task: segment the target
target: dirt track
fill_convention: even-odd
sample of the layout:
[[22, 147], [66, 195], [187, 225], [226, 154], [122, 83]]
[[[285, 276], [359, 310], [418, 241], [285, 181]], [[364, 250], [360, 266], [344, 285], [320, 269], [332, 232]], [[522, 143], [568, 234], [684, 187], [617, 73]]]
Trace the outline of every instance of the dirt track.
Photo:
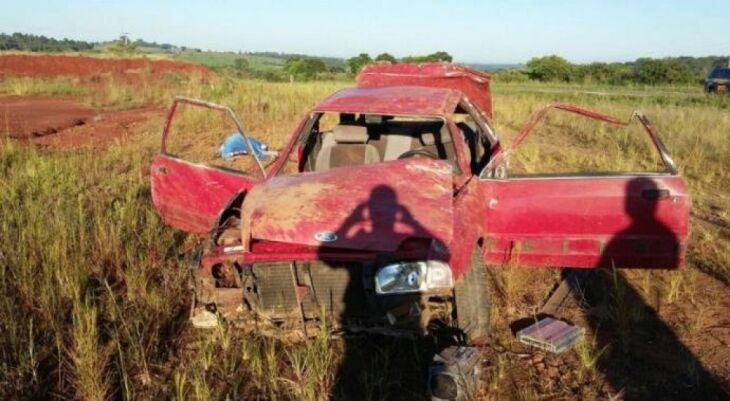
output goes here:
[[110, 76], [133, 79], [144, 74], [150, 74], [154, 77], [158, 77], [166, 73], [179, 73], [187, 75], [198, 75], [202, 78], [207, 77], [209, 71], [205, 66], [166, 60], [151, 60], [143, 58], [121, 59], [87, 57], [79, 56], [46, 55], [9, 54], [0, 56], [0, 77], [10, 75], [40, 77], [71, 76], [91, 79], [99, 77]]
[[11, 96], [0, 98], [0, 133], [7, 134], [11, 137], [19, 139], [40, 137], [56, 133], [75, 126], [83, 125], [94, 116], [94, 112], [84, 106], [69, 100], [47, 97], [31, 97]]
[[73, 147], [89, 145], [102, 145], [125, 139], [136, 131], [136, 129], [150, 119], [161, 118], [163, 114], [162, 109], [150, 107], [118, 111], [96, 112], [72, 100], [46, 97], [26, 97], [12, 96], [10, 97], [0, 97], [0, 135], [7, 135], [20, 140], [38, 144], [65, 147]]

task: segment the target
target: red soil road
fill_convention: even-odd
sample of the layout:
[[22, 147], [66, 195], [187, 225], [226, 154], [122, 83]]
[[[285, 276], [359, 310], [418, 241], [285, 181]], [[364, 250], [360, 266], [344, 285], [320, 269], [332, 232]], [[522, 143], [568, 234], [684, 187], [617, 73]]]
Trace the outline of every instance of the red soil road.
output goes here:
[[6, 54], [8, 55], [0, 55], [0, 77], [9, 75], [20, 76], [41, 77], [72, 76], [84, 78], [107, 75], [129, 78], [139, 77], [143, 74], [150, 73], [155, 77], [171, 72], [189, 75], [197, 75], [203, 78], [207, 77], [209, 71], [206, 66], [167, 60], [151, 60], [143, 58], [118, 59], [77, 56], [51, 55]]
[[91, 110], [84, 106], [69, 100], [49, 97], [31, 97], [12, 96], [8, 97], [0, 97], [0, 133], [18, 139], [39, 137], [56, 133], [72, 127], [85, 124], [87, 120], [93, 117], [95, 113]]
[[148, 121], [159, 118], [158, 126], [162, 125], [163, 109], [149, 107], [137, 109], [96, 113], [92, 110], [72, 100], [59, 98], [39, 97], [12, 97], [0, 97], [0, 135], [8, 135], [23, 142], [58, 147], [100, 146], [122, 141], [135, 134], [141, 132]]

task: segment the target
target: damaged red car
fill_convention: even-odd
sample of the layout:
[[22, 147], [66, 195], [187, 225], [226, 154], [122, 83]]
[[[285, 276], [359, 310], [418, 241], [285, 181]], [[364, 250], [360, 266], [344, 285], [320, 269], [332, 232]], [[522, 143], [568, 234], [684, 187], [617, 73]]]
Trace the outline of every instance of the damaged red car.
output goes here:
[[169, 130], [179, 104], [218, 109], [228, 114], [250, 147], [251, 143], [234, 113], [226, 107], [179, 97], [172, 105], [163, 133], [162, 150], [151, 167], [152, 200], [166, 223], [183, 231], [207, 235], [207, 242], [194, 258], [195, 310], [276, 335], [294, 330], [307, 334], [324, 327], [335, 331], [370, 332], [398, 335], [425, 335], [436, 327], [456, 327], [473, 338], [489, 332], [490, 301], [486, 267], [514, 263], [525, 266], [588, 268], [677, 268], [683, 263], [688, 232], [688, 191], [663, 143], [644, 115], [634, 114], [662, 163], [660, 171], [616, 174], [512, 175], [509, 162], [525, 137], [548, 112], [564, 112], [610, 124], [627, 124], [621, 120], [571, 105], [553, 104], [535, 114], [508, 148], [503, 150], [492, 124], [493, 115], [489, 75], [451, 64], [368, 65], [357, 78], [357, 86], [333, 93], [306, 115], [274, 162], [267, 166], [253, 154], [244, 155], [257, 163], [256, 175], [190, 162], [169, 151]]

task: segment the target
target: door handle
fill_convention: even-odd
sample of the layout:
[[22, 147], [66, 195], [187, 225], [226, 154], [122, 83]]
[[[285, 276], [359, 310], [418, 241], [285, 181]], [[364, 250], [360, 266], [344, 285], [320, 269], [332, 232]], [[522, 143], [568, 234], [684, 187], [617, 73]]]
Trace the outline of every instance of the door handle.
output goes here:
[[668, 189], [648, 189], [643, 191], [642, 192], [642, 197], [647, 200], [656, 201], [670, 198], [670, 193]]
[[161, 166], [157, 168], [157, 171], [161, 174], [165, 175], [168, 174], [169, 171], [167, 167], [165, 166]]

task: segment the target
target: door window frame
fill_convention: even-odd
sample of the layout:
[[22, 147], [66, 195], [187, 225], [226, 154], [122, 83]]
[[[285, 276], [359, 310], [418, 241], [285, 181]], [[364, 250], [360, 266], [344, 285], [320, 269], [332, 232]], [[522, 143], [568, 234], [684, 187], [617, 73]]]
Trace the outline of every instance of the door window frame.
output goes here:
[[222, 105], [197, 99], [179, 96], [176, 96], [167, 114], [161, 137], [161, 154], [168, 157], [206, 168], [211, 168], [248, 177], [250, 175], [240, 171], [218, 166], [214, 166], [204, 163], [189, 161], [168, 152], [168, 144], [171, 127], [179, 105], [183, 104], [220, 111], [225, 113], [234, 124], [238, 133], [243, 137], [249, 152], [249, 156], [254, 158], [261, 174], [261, 177], [250, 177], [256, 179], [265, 179], [267, 176], [266, 170], [262, 162], [252, 150], [253, 148], [248, 136], [243, 128], [243, 126], [235, 112], [229, 107]]

